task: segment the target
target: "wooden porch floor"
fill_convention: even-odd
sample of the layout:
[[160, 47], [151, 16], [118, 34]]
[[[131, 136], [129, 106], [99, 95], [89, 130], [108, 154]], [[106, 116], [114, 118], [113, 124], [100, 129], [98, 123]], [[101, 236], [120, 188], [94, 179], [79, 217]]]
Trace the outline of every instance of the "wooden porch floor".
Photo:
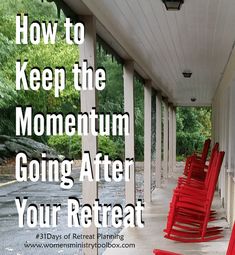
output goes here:
[[162, 249], [187, 255], [225, 255], [231, 232], [225, 217], [225, 213], [221, 205], [221, 202], [218, 194], [215, 195], [213, 207], [218, 213], [218, 220], [213, 223], [217, 226], [223, 226], [225, 229], [223, 233], [224, 234], [224, 238], [215, 241], [202, 243], [194, 243], [186, 244], [172, 241], [164, 238], [163, 230], [165, 226], [169, 203], [172, 195], [172, 191], [176, 184], [177, 173], [174, 173], [175, 177], [170, 178], [163, 184], [161, 188], [154, 190], [153, 195], [152, 203], [146, 207], [144, 214], [145, 227], [142, 229], [123, 229], [119, 235], [124, 235], [124, 241], [116, 240], [112, 243], [121, 245], [130, 243], [135, 244], [135, 248], [116, 248], [114, 249], [110, 248], [105, 251], [104, 255], [135, 255], [142, 255], [153, 254], [152, 251], [155, 248]]

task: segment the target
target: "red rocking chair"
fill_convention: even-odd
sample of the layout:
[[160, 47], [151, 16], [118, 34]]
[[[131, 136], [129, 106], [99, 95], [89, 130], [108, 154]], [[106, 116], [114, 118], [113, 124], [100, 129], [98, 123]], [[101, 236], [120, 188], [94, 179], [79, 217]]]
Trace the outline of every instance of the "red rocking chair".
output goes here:
[[210, 210], [218, 178], [224, 155], [224, 152], [215, 152], [215, 156], [213, 158], [213, 162], [211, 162], [209, 171], [208, 180], [208, 185], [203, 185], [203, 184], [192, 186], [189, 184], [184, 184], [176, 188], [174, 192], [168, 216], [167, 226], [165, 230], [166, 234], [165, 237], [176, 241], [189, 242], [201, 242], [213, 240], [223, 237], [220, 234], [222, 230], [220, 227], [212, 227], [208, 228], [208, 222], [214, 220], [213, 212]]
[[[235, 224], [234, 224], [230, 240], [226, 254], [227, 255], [234, 255], [235, 253]], [[181, 255], [183, 254], [175, 253], [171, 252], [157, 249], [154, 249], [153, 252], [156, 255]]]

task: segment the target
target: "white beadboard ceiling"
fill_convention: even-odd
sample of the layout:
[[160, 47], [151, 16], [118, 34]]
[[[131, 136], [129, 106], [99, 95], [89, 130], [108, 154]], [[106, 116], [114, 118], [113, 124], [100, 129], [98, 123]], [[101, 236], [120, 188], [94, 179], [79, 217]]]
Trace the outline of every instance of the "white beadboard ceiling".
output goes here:
[[[166, 11], [166, 10], [161, 0], [64, 0], [67, 4], [79, 14], [85, 14], [93, 13], [97, 19], [97, 33], [106, 41], [125, 59], [133, 59], [136, 63], [136, 69], [144, 78], [153, 80], [154, 86], [163, 92], [164, 95], [168, 97], [170, 101], [176, 105], [210, 105], [212, 101], [213, 97], [229, 58], [235, 39], [235, 0], [186, 0], [180, 11]], [[184, 78], [182, 74], [183, 70], [188, 70], [192, 71], [192, 77], [189, 79]], [[198, 100], [194, 103], [190, 100], [193, 96]], [[81, 2], [83, 5], [81, 9]]]

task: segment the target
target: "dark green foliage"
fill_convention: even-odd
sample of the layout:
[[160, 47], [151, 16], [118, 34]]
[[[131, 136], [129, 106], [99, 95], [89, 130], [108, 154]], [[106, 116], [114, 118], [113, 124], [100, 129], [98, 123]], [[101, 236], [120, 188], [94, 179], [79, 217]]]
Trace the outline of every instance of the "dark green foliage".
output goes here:
[[64, 136], [53, 136], [49, 137], [48, 141], [48, 145], [55, 149], [58, 152], [63, 155], [67, 157], [74, 158], [81, 158], [81, 151], [82, 153], [81, 144], [81, 137], [77, 135], [72, 136], [70, 137], [66, 135], [62, 135]]
[[[151, 115], [152, 121], [151, 126], [152, 124], [151, 129], [151, 156], [152, 160], [155, 160], [156, 158], [156, 93], [153, 89], [152, 92], [152, 108]], [[159, 143], [161, 142], [160, 140]]]
[[13, 86], [6, 86], [6, 81], [2, 78], [0, 76], [0, 109], [1, 113], [0, 124], [0, 134], [10, 135], [15, 132], [15, 125], [13, 120], [15, 119], [15, 106], [17, 102], [17, 94], [15, 90], [14, 91]]
[[137, 161], [143, 161], [144, 159], [144, 86], [142, 82], [140, 80], [136, 79], [135, 78], [134, 96], [135, 96], [134, 100], [135, 108], [135, 113], [134, 111], [135, 117], [134, 115], [135, 121], [135, 156]]
[[[97, 47], [97, 67], [101, 67], [105, 69], [106, 73], [106, 86], [104, 90], [98, 92], [98, 104], [99, 112], [108, 113], [122, 113], [124, 110], [124, 104], [123, 97], [124, 95], [122, 71], [123, 67], [114, 59], [113, 59], [111, 55], [106, 53], [102, 47]], [[124, 137], [115, 136], [105, 137], [100, 136], [98, 142], [98, 150], [104, 153], [107, 153], [113, 160], [115, 157], [124, 158]]]
[[[51, 136], [48, 140], [48, 145], [55, 149], [58, 152], [63, 155], [67, 157], [78, 159], [81, 158], [82, 149], [81, 148], [81, 136], [75, 135], [70, 137], [66, 135], [62, 135], [64, 136]], [[104, 154], [108, 154], [110, 158], [114, 160], [115, 159], [119, 158], [123, 159], [123, 149], [122, 151], [123, 144], [118, 144], [118, 142], [117, 141], [113, 141], [110, 137], [104, 136], [99, 136], [98, 138], [98, 142], [99, 152], [101, 152]]]
[[195, 151], [201, 151], [203, 143], [204, 143], [205, 139], [206, 138], [199, 133], [197, 132], [190, 133], [186, 132], [177, 132], [177, 155], [185, 156], [190, 155]]
[[110, 137], [106, 136], [99, 136], [98, 139], [98, 145], [99, 151], [103, 153], [104, 154], [108, 154], [110, 159], [114, 160], [118, 158], [123, 159], [124, 157], [123, 143], [121, 142], [119, 145], [119, 141], [121, 140], [113, 141]]
[[[30, 22], [34, 20], [43, 21], [52, 21], [56, 20], [56, 9], [53, 4], [45, 3], [42, 4], [40, 0], [19, 0], [11, 1], [9, 0], [0, 2], [0, 84], [1, 88], [0, 93], [1, 99], [0, 106], [0, 110], [3, 114], [0, 121], [0, 133], [5, 134], [14, 135], [15, 119], [14, 110], [16, 105], [26, 106], [31, 104], [35, 112], [41, 112], [43, 113], [55, 111], [65, 113], [72, 112], [77, 113], [80, 109], [79, 98], [79, 94], [74, 88], [72, 82], [72, 74], [71, 70], [74, 63], [78, 58], [78, 48], [74, 45], [67, 45], [64, 40], [64, 33], [62, 29], [64, 17], [62, 17], [58, 24], [57, 41], [56, 45], [46, 45], [42, 44], [36, 45], [15, 45], [15, 17], [17, 13], [28, 13]], [[28, 60], [28, 70], [35, 66], [39, 67], [41, 70], [48, 66], [52, 68], [59, 67], [65, 67], [67, 71], [67, 85], [60, 98], [56, 99], [54, 96], [54, 91], [47, 92], [41, 89], [37, 92], [27, 91], [15, 91], [15, 63], [17, 59]], [[45, 136], [38, 140], [46, 140]]]
[[211, 107], [178, 107], [177, 110], [177, 156], [181, 158], [192, 154], [195, 150], [200, 152], [206, 139], [211, 137]]
[[112, 112], [110, 113], [119, 112], [123, 112], [124, 110], [124, 98], [123, 100], [124, 93], [122, 71], [123, 68], [121, 64], [120, 64], [114, 59], [112, 59], [112, 56], [106, 53], [102, 47], [97, 48], [97, 67], [100, 67], [105, 69], [106, 73], [106, 86], [104, 90], [98, 92], [98, 97], [99, 111], [102, 112]]

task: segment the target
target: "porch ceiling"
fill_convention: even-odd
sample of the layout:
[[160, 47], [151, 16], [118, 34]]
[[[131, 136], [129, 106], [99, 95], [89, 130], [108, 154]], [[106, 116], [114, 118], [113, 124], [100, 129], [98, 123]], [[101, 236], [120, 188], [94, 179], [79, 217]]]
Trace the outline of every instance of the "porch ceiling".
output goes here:
[[[156, 87], [162, 91], [164, 95], [168, 97], [170, 101], [177, 105], [210, 105], [215, 92], [225, 68], [235, 41], [235, 0], [186, 0], [180, 11], [166, 11], [166, 10], [161, 0], [65, 0], [64, 1], [79, 14], [86, 14], [93, 13], [97, 18], [97, 33], [107, 42], [125, 59], [135, 59], [137, 71], [146, 79], [152, 79]], [[193, 73], [191, 78], [184, 78], [182, 74], [184, 70], [189, 70]], [[190, 102], [192, 97], [196, 98], [197, 102]], [[81, 9], [81, 2], [83, 5]]]

